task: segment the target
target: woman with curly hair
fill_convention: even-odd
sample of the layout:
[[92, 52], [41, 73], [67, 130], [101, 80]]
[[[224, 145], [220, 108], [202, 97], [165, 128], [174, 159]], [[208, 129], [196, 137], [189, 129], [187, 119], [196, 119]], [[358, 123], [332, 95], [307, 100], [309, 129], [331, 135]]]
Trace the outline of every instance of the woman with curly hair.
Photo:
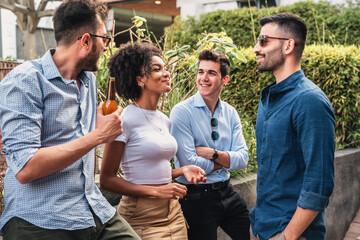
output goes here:
[[[183, 175], [190, 181], [196, 184], [200, 181], [206, 182], [202, 168], [192, 165], [172, 170], [170, 160], [176, 152], [177, 148], [176, 140], [169, 134], [170, 122], [168, 117], [156, 109], [161, 94], [165, 93], [170, 91], [170, 76], [161, 57], [161, 51], [151, 44], [143, 42], [123, 44], [116, 53], [109, 61], [110, 74], [115, 77], [116, 90], [121, 97], [134, 101], [123, 110], [123, 132], [114, 142], [106, 144], [103, 157], [100, 177], [101, 187], [106, 190], [123, 195], [118, 208], [119, 213], [126, 219], [142, 239], [187, 239], [187, 227], [178, 199], [185, 197], [187, 190], [185, 186], [177, 183], [172, 183], [172, 178]], [[118, 177], [117, 172], [120, 164], [124, 177]]]

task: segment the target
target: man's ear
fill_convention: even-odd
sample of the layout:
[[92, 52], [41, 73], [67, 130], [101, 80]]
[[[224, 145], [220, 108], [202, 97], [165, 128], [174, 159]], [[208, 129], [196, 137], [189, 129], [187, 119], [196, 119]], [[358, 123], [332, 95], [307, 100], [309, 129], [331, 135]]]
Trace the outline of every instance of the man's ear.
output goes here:
[[86, 34], [83, 34], [79, 40], [81, 45], [81, 47], [85, 48], [86, 50], [90, 49], [90, 41], [92, 40], [90, 34], [88, 33], [84, 33]]
[[287, 41], [287, 42], [285, 46], [285, 50], [284, 53], [288, 55], [294, 52], [295, 48], [295, 41], [294, 39], [290, 39], [288, 40]]
[[226, 75], [223, 79], [223, 86], [227, 85], [229, 80], [229, 75]]

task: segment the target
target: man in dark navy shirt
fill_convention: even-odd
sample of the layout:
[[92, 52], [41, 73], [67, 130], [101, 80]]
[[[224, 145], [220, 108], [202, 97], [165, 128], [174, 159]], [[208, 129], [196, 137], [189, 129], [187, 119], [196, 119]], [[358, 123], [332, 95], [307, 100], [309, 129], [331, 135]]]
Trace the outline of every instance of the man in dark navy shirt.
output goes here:
[[325, 234], [324, 210], [327, 205], [334, 186], [334, 160], [335, 138], [335, 125], [334, 112], [329, 101], [323, 92], [315, 84], [305, 77], [301, 67], [301, 57], [305, 45], [307, 30], [306, 25], [302, 19], [295, 15], [284, 13], [262, 18], [260, 22], [262, 27], [261, 32], [253, 51], [257, 57], [260, 71], [272, 71], [277, 81], [263, 89], [259, 105], [256, 128], [258, 169], [257, 190], [257, 203], [250, 213], [252, 233], [260, 239], [284, 239], [288, 240], [299, 239], [324, 239]]

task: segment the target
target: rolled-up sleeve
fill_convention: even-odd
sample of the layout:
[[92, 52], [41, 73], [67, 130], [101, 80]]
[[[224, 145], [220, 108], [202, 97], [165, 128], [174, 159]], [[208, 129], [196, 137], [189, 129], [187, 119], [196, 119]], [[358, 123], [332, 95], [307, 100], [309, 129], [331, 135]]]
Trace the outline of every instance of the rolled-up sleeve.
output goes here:
[[36, 76], [37, 72], [30, 72], [20, 73], [13, 69], [13, 72], [9, 73], [6, 77], [0, 84], [0, 125], [2, 133], [2, 139], [4, 146], [4, 150], [2, 153], [6, 155], [7, 164], [14, 172], [16, 174], [23, 168], [28, 161], [37, 151], [41, 144], [41, 138], [42, 110], [43, 104], [41, 87]]
[[171, 125], [171, 133], [177, 141], [178, 145], [178, 149], [176, 154], [176, 158], [178, 159], [180, 166], [176, 166], [179, 167], [189, 165], [196, 165], [200, 167], [208, 174], [213, 171], [214, 167], [214, 163], [205, 158], [198, 156], [196, 153], [195, 143], [193, 134], [191, 128], [191, 121], [186, 110], [181, 107], [174, 107], [170, 113]]
[[237, 170], [245, 168], [248, 162], [249, 157], [248, 156], [248, 148], [247, 148], [245, 140], [243, 136], [242, 128], [239, 116], [234, 109], [231, 119], [232, 121], [232, 132], [231, 147], [229, 151], [225, 151], [229, 154], [230, 160], [230, 166], [227, 170]]
[[333, 110], [331, 105], [324, 94], [320, 94], [317, 92], [307, 92], [300, 97], [294, 111], [294, 126], [298, 134], [306, 170], [305, 170], [303, 183], [297, 205], [302, 208], [318, 211], [322, 211], [327, 205], [334, 186], [334, 162], [335, 140], [335, 119]]

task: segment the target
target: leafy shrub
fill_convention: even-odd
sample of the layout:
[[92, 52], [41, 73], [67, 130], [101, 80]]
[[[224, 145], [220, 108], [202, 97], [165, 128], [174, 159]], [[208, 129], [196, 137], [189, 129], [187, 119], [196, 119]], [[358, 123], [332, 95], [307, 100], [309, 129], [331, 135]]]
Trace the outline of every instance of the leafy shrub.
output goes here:
[[323, 90], [330, 100], [334, 109], [336, 117], [336, 137], [339, 148], [360, 145], [360, 79], [360, 73], [359, 69], [360, 65], [360, 52], [358, 48], [354, 46], [345, 47], [343, 46], [332, 47], [328, 46], [311, 46], [307, 48], [305, 57], [303, 60], [303, 67], [306, 75], [311, 79]]
[[180, 45], [187, 44], [194, 47], [199, 39], [201, 39], [204, 32], [218, 32], [225, 31], [237, 46], [248, 47], [254, 46], [256, 37], [260, 31], [259, 21], [262, 17], [283, 12], [293, 13], [304, 19], [308, 26], [308, 44], [318, 43], [341, 44], [348, 44], [346, 45], [358, 44], [360, 40], [360, 22], [358, 17], [360, 13], [360, 4], [352, 4], [351, 7], [344, 9], [338, 6], [332, 5], [328, 2], [322, 1], [315, 3], [311, 1], [299, 2], [292, 5], [286, 6], [259, 9], [254, 7], [248, 8], [243, 8], [225, 11], [221, 10], [204, 14], [197, 21], [193, 16], [183, 21], [179, 16], [175, 18], [174, 24], [166, 28], [166, 32], [169, 36], [168, 47], [172, 48], [176, 43]]
[[[360, 145], [360, 83], [359, 79], [360, 75], [359, 69], [360, 63], [360, 51], [357, 47], [353, 46], [310, 45], [305, 48], [304, 54], [302, 60], [302, 67], [306, 76], [321, 88], [330, 100], [334, 109], [336, 117], [336, 138], [338, 150], [347, 147], [356, 146]], [[243, 54], [249, 61], [245, 64], [241, 63], [236, 66], [232, 72], [231, 79], [228, 84], [224, 89], [222, 95], [222, 99], [228, 102], [238, 110], [242, 119], [248, 120], [255, 125], [256, 121], [257, 108], [260, 97], [261, 90], [275, 80], [271, 73], [259, 73], [257, 70], [257, 62], [254, 54], [250, 48], [243, 49]]]
[[[231, 79], [222, 92], [222, 99], [232, 105], [238, 110], [242, 122], [244, 135], [249, 151], [250, 160], [246, 169], [230, 172], [233, 177], [256, 171], [257, 167], [256, 158], [256, 150], [255, 129], [257, 110], [261, 90], [275, 80], [271, 73], [260, 73], [256, 70], [258, 65], [252, 47], [244, 48], [239, 51], [225, 32], [213, 33], [202, 34], [202, 40], [195, 43], [192, 48], [176, 44], [172, 48], [168, 48], [174, 43], [163, 44], [168, 47], [163, 49], [164, 57], [170, 71], [173, 82], [171, 93], [164, 95], [160, 101], [160, 110], [167, 114], [175, 104], [195, 93], [195, 81], [197, 53], [206, 48], [216, 48], [222, 51], [226, 51], [228, 45], [231, 50], [228, 54], [236, 53], [238, 61], [232, 62], [231, 73]], [[305, 49], [302, 61], [302, 67], [307, 77], [318, 85], [330, 99], [336, 114], [336, 132], [337, 150], [347, 147], [360, 145], [360, 96], [359, 81], [360, 51], [354, 46], [309, 45]], [[106, 64], [107, 56], [103, 57], [98, 73], [99, 88], [105, 92], [107, 77], [101, 79], [100, 75], [108, 76]], [[326, 12], [324, 7], [308, 15], [319, 17], [319, 12]], [[280, 8], [271, 8], [266, 11], [284, 11]], [[194, 24], [197, 22], [193, 19], [183, 24]], [[263, 13], [258, 14], [258, 18], [265, 15], [265, 11], [255, 10]], [[308, 6], [313, 6], [312, 2], [307, 2]], [[327, 2], [320, 6], [330, 6]], [[244, 55], [247, 61], [241, 60]], [[224, 22], [224, 26], [232, 23]], [[316, 24], [309, 28], [317, 28]], [[206, 24], [211, 26], [211, 21]], [[167, 41], [172, 41], [170, 36]], [[296, 3], [291, 7], [297, 7]], [[212, 14], [217, 15], [220, 11]], [[221, 11], [224, 13], [229, 11]]]

